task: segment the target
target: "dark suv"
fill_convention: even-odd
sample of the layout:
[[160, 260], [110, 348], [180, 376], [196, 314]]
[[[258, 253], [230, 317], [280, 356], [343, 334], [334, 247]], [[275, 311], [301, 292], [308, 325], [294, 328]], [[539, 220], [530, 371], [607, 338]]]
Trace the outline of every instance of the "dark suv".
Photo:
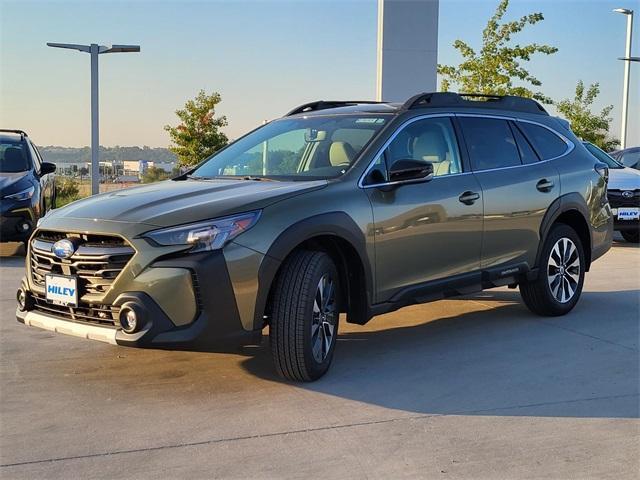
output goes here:
[[519, 286], [525, 305], [540, 315], [564, 315], [577, 304], [589, 265], [611, 247], [612, 217], [606, 193], [608, 171], [559, 120], [552, 117], [535, 101], [516, 97], [464, 96], [452, 93], [424, 93], [399, 104], [364, 102], [314, 102], [300, 107], [237, 140], [183, 176], [165, 182], [94, 196], [49, 213], [30, 240], [26, 277], [18, 293], [18, 320], [28, 325], [120, 345], [156, 347], [258, 334], [268, 325], [273, 358], [278, 372], [286, 378], [304, 381], [317, 379], [327, 371], [334, 353], [340, 313], [345, 313], [347, 323], [366, 324], [372, 317], [410, 305], [504, 285]]
[[38, 219], [55, 206], [55, 179], [53, 174], [56, 168], [54, 164], [43, 161], [36, 147], [24, 131], [0, 129], [0, 192], [1, 206], [0, 229], [0, 241], [4, 242], [15, 241], [26, 242], [33, 231]]

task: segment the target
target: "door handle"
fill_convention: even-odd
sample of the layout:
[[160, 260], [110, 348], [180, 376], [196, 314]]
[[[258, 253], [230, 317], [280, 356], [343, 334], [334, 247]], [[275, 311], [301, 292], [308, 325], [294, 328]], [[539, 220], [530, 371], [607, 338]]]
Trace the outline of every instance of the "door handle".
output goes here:
[[537, 190], [541, 192], [547, 192], [551, 191], [554, 187], [554, 182], [547, 179], [541, 179], [536, 185]]
[[469, 205], [471, 205], [475, 203], [480, 197], [478, 193], [470, 191], [466, 191], [459, 196], [459, 201], [464, 204]]

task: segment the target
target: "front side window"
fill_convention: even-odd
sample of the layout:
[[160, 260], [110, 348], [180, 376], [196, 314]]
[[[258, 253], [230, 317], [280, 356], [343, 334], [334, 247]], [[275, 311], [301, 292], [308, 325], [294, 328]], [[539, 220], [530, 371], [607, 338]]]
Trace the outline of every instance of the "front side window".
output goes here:
[[517, 124], [529, 141], [541, 159], [546, 160], [558, 157], [566, 153], [568, 148], [567, 143], [556, 134], [544, 127], [527, 122], [518, 121]]
[[340, 176], [352, 165], [369, 141], [377, 134], [387, 121], [387, 116], [347, 115], [319, 116], [288, 118], [272, 122], [258, 129], [237, 141], [222, 151], [213, 155], [192, 173], [193, 178], [258, 177], [298, 180], [332, 178]]
[[21, 142], [0, 142], [0, 172], [7, 173], [14, 173], [26, 171], [30, 169], [30, 163], [26, 153], [24, 144]]
[[[434, 176], [443, 176], [462, 172], [462, 170], [457, 142], [451, 121], [448, 117], [421, 119], [410, 124], [398, 133], [386, 149], [381, 157], [377, 159], [372, 170], [380, 169], [384, 179], [388, 178], [388, 172], [381, 170], [390, 168], [396, 161], [409, 159], [427, 162], [433, 164]], [[376, 175], [380, 179], [380, 175], [374, 174], [373, 181]]]
[[36, 167], [36, 171], [40, 171], [41, 162], [36, 149], [35, 150], [35, 146], [30, 142], [28, 142], [27, 141], [29, 150], [33, 162]]
[[469, 153], [473, 169], [477, 171], [521, 165], [520, 155], [509, 125], [506, 120], [480, 117], [459, 117], [465, 139]]

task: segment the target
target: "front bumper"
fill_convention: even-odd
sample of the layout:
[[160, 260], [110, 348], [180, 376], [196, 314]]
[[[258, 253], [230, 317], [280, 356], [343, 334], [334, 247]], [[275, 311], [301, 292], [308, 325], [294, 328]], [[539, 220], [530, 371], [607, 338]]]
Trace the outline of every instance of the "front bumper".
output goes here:
[[0, 241], [4, 242], [23, 241], [27, 240], [33, 231], [37, 220], [33, 209], [29, 207], [20, 207], [4, 212], [0, 218]]
[[[231, 344], [241, 344], [256, 343], [261, 331], [248, 331], [243, 328], [238, 311], [233, 288], [227, 269], [225, 258], [221, 251], [179, 256], [154, 262], [138, 279], [151, 272], [190, 271], [194, 296], [184, 296], [178, 288], [172, 293], [166, 286], [172, 282], [170, 278], [161, 281], [130, 283], [140, 290], [123, 292], [109, 306], [118, 309], [126, 305], [135, 307], [141, 314], [140, 328], [136, 333], [125, 333], [116, 320], [115, 325], [94, 324], [88, 321], [77, 321], [57, 315], [54, 311], [39, 307], [28, 301], [26, 311], [16, 310], [17, 321], [25, 324], [57, 332], [119, 345], [138, 347], [163, 347], [178, 346], [207, 348]], [[170, 304], [174, 304], [174, 311], [185, 310], [195, 313], [191, 322], [179, 324], [166, 313]], [[29, 292], [28, 282], [23, 282], [23, 288]]]
[[[617, 214], [618, 207], [612, 207], [612, 212], [614, 220], [614, 231], [631, 231], [640, 229], [640, 220], [619, 220]], [[635, 208], [640, 208], [639, 206]]]

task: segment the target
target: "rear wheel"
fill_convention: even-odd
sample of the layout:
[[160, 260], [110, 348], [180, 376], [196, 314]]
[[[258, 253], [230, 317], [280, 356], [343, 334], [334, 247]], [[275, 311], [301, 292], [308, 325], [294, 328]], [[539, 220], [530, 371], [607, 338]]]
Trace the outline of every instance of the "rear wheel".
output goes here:
[[270, 335], [271, 350], [276, 369], [282, 377], [297, 381], [312, 381], [325, 374], [332, 361], [338, 330], [340, 295], [339, 277], [336, 266], [327, 253], [301, 250], [292, 254], [285, 262], [276, 282], [271, 304]]
[[628, 230], [622, 231], [620, 232], [622, 236], [627, 242], [632, 243], [639, 243], [640, 239], [640, 229], [636, 229], [638, 230]]
[[520, 291], [524, 302], [531, 311], [537, 314], [547, 316], [556, 316], [563, 315], [571, 311], [579, 299], [583, 286], [585, 271], [585, 259], [583, 247], [578, 234], [570, 227], [563, 224], [557, 224], [550, 232], [546, 240], [541, 253], [538, 279], [520, 284]]

